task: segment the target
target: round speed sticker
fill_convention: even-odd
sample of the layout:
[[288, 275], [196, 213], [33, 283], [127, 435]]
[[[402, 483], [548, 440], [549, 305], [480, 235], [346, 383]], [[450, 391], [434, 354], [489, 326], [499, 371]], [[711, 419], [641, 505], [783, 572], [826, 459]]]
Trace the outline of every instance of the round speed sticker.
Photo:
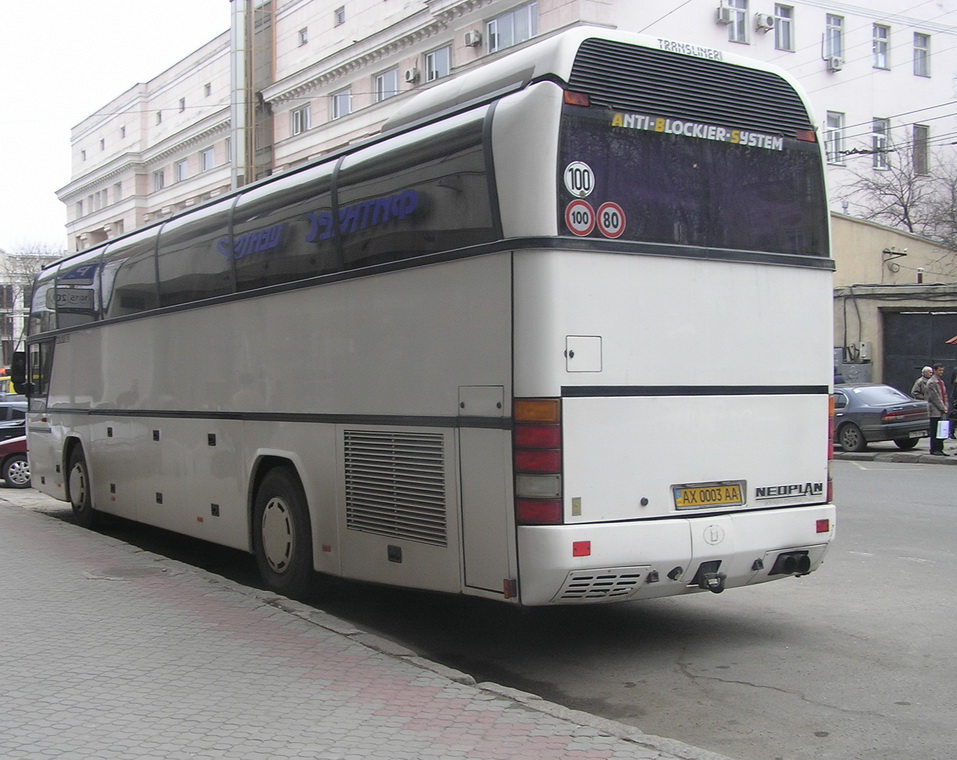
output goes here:
[[565, 219], [566, 225], [571, 232], [578, 236], [587, 236], [592, 232], [595, 226], [595, 212], [591, 205], [586, 201], [578, 199], [570, 202], [566, 208], [565, 213]]
[[577, 198], [584, 198], [591, 194], [595, 186], [594, 175], [591, 169], [586, 163], [577, 161], [569, 164], [565, 169], [563, 175], [565, 187], [570, 194]]

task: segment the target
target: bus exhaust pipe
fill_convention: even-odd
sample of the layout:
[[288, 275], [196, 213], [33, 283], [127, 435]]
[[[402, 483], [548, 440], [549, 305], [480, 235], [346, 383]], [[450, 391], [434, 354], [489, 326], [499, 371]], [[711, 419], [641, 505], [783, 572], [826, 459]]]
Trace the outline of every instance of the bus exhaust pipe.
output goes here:
[[804, 575], [810, 572], [811, 564], [810, 558], [807, 551], [785, 552], [778, 556], [769, 574], [770, 575]]

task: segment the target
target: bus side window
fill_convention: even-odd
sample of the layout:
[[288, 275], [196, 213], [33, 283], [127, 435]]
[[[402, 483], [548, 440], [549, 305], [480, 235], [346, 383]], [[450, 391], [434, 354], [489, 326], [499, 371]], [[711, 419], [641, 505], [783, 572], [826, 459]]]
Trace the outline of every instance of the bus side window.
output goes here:
[[47, 397], [49, 390], [50, 374], [55, 343], [54, 339], [50, 339], [30, 344], [27, 349], [27, 379], [30, 387], [29, 400], [29, 407], [31, 411], [43, 411], [46, 407]]
[[332, 232], [331, 183], [334, 163], [330, 162], [296, 172], [242, 194], [237, 203], [233, 218], [232, 236], [227, 253], [234, 261], [239, 291], [301, 280], [339, 270], [337, 245]]
[[102, 247], [82, 254], [61, 265], [56, 279], [55, 300], [58, 328], [77, 326], [100, 319], [100, 280]]
[[346, 268], [361, 267], [489, 242], [498, 238], [492, 207], [483, 141], [483, 111], [464, 114], [369, 147], [344, 159], [337, 182], [338, 226]]
[[55, 306], [55, 286], [56, 276], [58, 269], [56, 265], [39, 273], [35, 283], [31, 301], [28, 329], [28, 334], [32, 335], [57, 329], [57, 316]]
[[103, 318], [115, 318], [157, 308], [158, 302], [156, 275], [155, 248], [158, 229], [154, 226], [109, 245], [103, 258], [102, 279]]
[[157, 259], [160, 305], [167, 306], [188, 303], [234, 292], [232, 264], [223, 241], [228, 240], [230, 211], [234, 200], [230, 198], [165, 223], [160, 232]]

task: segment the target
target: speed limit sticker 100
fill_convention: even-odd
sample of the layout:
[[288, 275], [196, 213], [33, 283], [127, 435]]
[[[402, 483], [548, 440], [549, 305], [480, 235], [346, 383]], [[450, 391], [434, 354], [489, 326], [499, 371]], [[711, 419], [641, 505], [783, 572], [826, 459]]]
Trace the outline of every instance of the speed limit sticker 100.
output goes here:
[[570, 202], [566, 207], [564, 216], [566, 225], [571, 232], [578, 236], [586, 236], [590, 234], [595, 227], [596, 222], [594, 208], [586, 201], [581, 199], [577, 199]]

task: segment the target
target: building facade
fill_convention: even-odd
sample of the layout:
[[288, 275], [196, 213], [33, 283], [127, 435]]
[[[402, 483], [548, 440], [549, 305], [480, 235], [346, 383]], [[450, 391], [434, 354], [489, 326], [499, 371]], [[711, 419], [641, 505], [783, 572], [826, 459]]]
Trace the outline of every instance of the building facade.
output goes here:
[[[71, 181], [57, 193], [66, 208], [68, 248], [79, 250], [172, 215], [257, 178], [281, 172], [373, 134], [410, 95], [535, 39], [577, 24], [596, 24], [747, 55], [785, 68], [808, 92], [827, 155], [831, 207], [843, 223], [868, 214], [860, 192], [861, 181], [904, 166], [916, 176], [928, 174], [941, 162], [953, 162], [957, 128], [953, 94], [957, 64], [957, 0], [907, 4], [894, 0], [640, 0], [241, 0], [223, 1], [225, 32], [146, 83], [137, 84], [75, 126], [71, 135], [73, 163]], [[887, 285], [898, 275], [883, 262], [871, 271], [874, 252], [900, 247], [893, 230], [871, 226], [866, 235], [834, 234], [839, 283]], [[934, 265], [937, 277], [957, 281], [952, 251], [942, 249]], [[867, 332], [881, 334], [880, 313]], [[911, 260], [896, 263], [908, 274]], [[843, 351], [843, 329], [834, 338]]]

